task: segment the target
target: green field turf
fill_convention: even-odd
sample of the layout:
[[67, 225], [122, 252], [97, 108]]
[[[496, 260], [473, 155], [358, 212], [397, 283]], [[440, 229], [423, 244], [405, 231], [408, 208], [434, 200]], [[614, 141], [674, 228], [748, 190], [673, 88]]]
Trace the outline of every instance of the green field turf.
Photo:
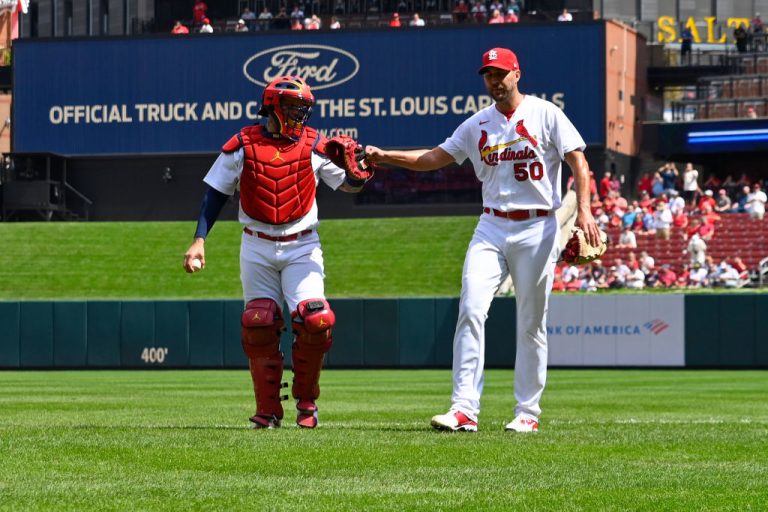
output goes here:
[[[187, 299], [240, 298], [239, 262], [240, 224], [231, 221], [216, 224], [206, 244], [207, 269], [191, 276], [182, 271], [183, 254], [191, 243], [195, 228], [195, 222], [77, 223], [0, 223], [0, 300], [63, 299], [89, 300], [106, 298], [131, 299], [182, 298]], [[466, 249], [477, 221], [477, 217], [441, 217], [437, 218], [329, 220], [321, 221], [320, 232], [325, 258], [327, 296], [336, 298], [455, 296], [459, 294], [461, 270]]]
[[562, 511], [649, 510], [768, 510], [768, 400], [768, 376], [765, 372], [685, 371], [551, 371], [540, 434], [506, 434], [501, 426], [512, 417], [511, 371], [488, 371], [478, 434], [433, 432], [427, 424], [431, 415], [444, 412], [449, 404], [450, 373], [443, 370], [407, 370], [325, 371], [319, 428], [311, 432], [294, 427], [290, 413], [283, 429], [256, 432], [246, 428], [246, 419], [252, 412], [252, 396], [247, 371], [238, 371], [72, 372], [0, 372], [0, 510], [273, 510], [278, 511], [543, 510]]

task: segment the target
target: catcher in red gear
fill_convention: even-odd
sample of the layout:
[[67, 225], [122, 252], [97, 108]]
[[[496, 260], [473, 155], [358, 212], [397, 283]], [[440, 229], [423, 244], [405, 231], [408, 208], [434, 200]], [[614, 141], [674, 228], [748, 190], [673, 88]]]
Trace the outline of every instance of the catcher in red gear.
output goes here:
[[[288, 398], [283, 392], [283, 356], [280, 345], [281, 334], [290, 322], [294, 336], [291, 359], [294, 378], [291, 388], [297, 411], [296, 422], [302, 428], [315, 428], [318, 424], [317, 400], [320, 395], [319, 378], [325, 355], [331, 348], [335, 316], [325, 296], [323, 255], [317, 230], [318, 222], [316, 187], [321, 180], [334, 190], [356, 193], [373, 174], [362, 158], [365, 150], [350, 138], [328, 140], [307, 124], [315, 99], [309, 86], [301, 77], [283, 76], [272, 81], [264, 90], [260, 114], [268, 119], [266, 124], [244, 127], [224, 144], [221, 153], [203, 180], [209, 187], [203, 200], [194, 240], [184, 257], [184, 269], [191, 274], [201, 268], [191, 263], [197, 259], [206, 267], [204, 242], [224, 204], [239, 189], [239, 219], [243, 226], [240, 261], [245, 308], [241, 320], [241, 340], [249, 365], [256, 401], [256, 412], [250, 419], [252, 428], [275, 428], [281, 425], [284, 414], [282, 401]], [[283, 314], [283, 302], [288, 306], [289, 314]]]

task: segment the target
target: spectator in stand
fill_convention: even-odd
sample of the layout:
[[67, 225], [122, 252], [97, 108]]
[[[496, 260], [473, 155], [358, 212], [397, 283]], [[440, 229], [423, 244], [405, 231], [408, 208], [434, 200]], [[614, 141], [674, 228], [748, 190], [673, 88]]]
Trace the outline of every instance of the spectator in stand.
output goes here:
[[563, 270], [561, 265], [556, 265], [555, 270], [552, 288], [552, 292], [562, 292], [566, 290], [565, 284], [562, 278], [562, 274]]
[[637, 187], [638, 193], [641, 197], [644, 193], [650, 196], [652, 192], [652, 182], [653, 182], [650, 172], [645, 172], [640, 179]]
[[592, 278], [597, 282], [599, 286], [601, 280], [605, 282], [607, 275], [607, 269], [603, 265], [601, 259], [596, 259], [591, 263], [590, 268], [590, 273]]
[[699, 201], [697, 208], [698, 212], [703, 212], [708, 209], [713, 211], [718, 202], [714, 199], [714, 195], [713, 190], [707, 189], [704, 194]]
[[626, 283], [626, 276], [630, 273], [630, 268], [625, 264], [621, 258], [616, 258], [614, 261], [616, 269], [617, 274], [621, 280], [622, 284], [622, 288]]
[[735, 28], [734, 33], [735, 44], [738, 52], [743, 53], [747, 51], [748, 34], [744, 27], [745, 26], [740, 25]]
[[697, 232], [704, 241], [711, 241], [714, 236], [715, 232], [715, 226], [714, 222], [710, 222], [704, 215], [702, 218], [701, 224], [696, 232]]
[[563, 10], [559, 16], [558, 15], [557, 21], [562, 22], [569, 22], [573, 20], [572, 14], [568, 12], [567, 8], [563, 8]]
[[418, 13], [414, 13], [409, 23], [409, 26], [414, 27], [423, 27], [425, 26], [425, 22], [420, 16]]
[[645, 191], [641, 193], [640, 199], [638, 203], [641, 209], [645, 209], [652, 208], [653, 206], [653, 201], [650, 196], [650, 193]]
[[757, 12], [751, 22], [751, 31], [752, 47], [753, 51], [758, 52], [764, 51], [765, 47], [764, 30], [764, 25], [759, 12]]
[[668, 162], [663, 166], [661, 166], [658, 170], [663, 182], [663, 186], [664, 192], [668, 194], [672, 190], [676, 190], [676, 183], [679, 176], [679, 172], [676, 166], [673, 162]]
[[680, 196], [677, 190], [671, 190], [669, 194], [670, 194], [669, 208], [674, 218], [679, 214], [685, 212], [686, 205], [686, 201]]
[[594, 214], [594, 218], [601, 230], [605, 231], [607, 229], [610, 222], [610, 218], [605, 212], [602, 208], [597, 208]]
[[258, 17], [258, 24], [261, 30], [265, 31], [270, 29], [270, 25], [273, 18], [272, 14], [266, 6], [262, 10]]
[[563, 269], [562, 275], [562, 279], [565, 285], [566, 291], [577, 291], [581, 289], [581, 280], [579, 279], [580, 271], [576, 265], [569, 265]]
[[697, 262], [692, 265], [692, 268], [689, 274], [688, 283], [688, 288], [700, 288], [709, 286], [708, 274], [707, 270], [702, 264]]
[[[504, 17], [504, 22], [507, 23], [518, 23], [519, 21], [519, 17], [518, 15], [512, 7], [509, 7]], [[598, 286], [599, 288], [599, 284], [598, 282]]]
[[305, 16], [304, 12], [298, 4], [294, 4], [293, 9], [290, 14], [290, 17], [292, 25], [298, 20], [303, 23]]
[[659, 270], [658, 275], [658, 279], [659, 287], [670, 288], [676, 287], [677, 283], [677, 276], [669, 264], [663, 264]]
[[[737, 183], [733, 178], [732, 174], [728, 174], [725, 179], [722, 183], [722, 188], [725, 188], [729, 196], [732, 200], [736, 198], [738, 192], [743, 187]], [[712, 187], [713, 189], [716, 187]]]
[[746, 112], [746, 117], [750, 119], [754, 119], [758, 118], [757, 112], [753, 106], [748, 106]]
[[746, 213], [746, 206], [748, 198], [751, 194], [751, 190], [749, 186], [744, 186], [741, 192], [738, 196], [736, 201], [732, 205], [731, 211], [737, 213]]
[[502, 16], [500, 11], [498, 10], [492, 10], [492, 15], [488, 22], [490, 24], [501, 24], [505, 23], [504, 17]]
[[467, 21], [470, 12], [469, 7], [465, 1], [466, 0], [459, 0], [454, 8], [452, 12], [453, 18], [455, 23], [463, 23]]
[[656, 207], [656, 210], [654, 214], [654, 228], [657, 239], [670, 240], [671, 228], [673, 217], [670, 210], [665, 202], [659, 202]]
[[321, 27], [321, 22], [319, 17], [315, 14], [313, 14], [306, 25], [306, 29], [309, 30], [319, 30]]
[[651, 256], [645, 251], [641, 251], [639, 262], [640, 267], [645, 273], [649, 272], [655, 268], [655, 259]]
[[473, 6], [471, 10], [472, 16], [476, 23], [485, 24], [487, 20], [487, 10], [484, 2], [480, 0], [477, 0]]
[[277, 14], [274, 18], [272, 24], [275, 29], [280, 30], [286, 30], [292, 28], [291, 20], [284, 6], [281, 6]]
[[603, 177], [600, 181], [598, 192], [600, 198], [605, 199], [609, 194], [612, 189], [611, 182], [611, 171], [605, 171]]
[[207, 34], [215, 32], [208, 18], [204, 18], [202, 21], [202, 24], [199, 30], [199, 33], [205, 33]]
[[705, 261], [707, 246], [706, 242], [702, 239], [698, 233], [693, 233], [689, 240], [687, 251], [690, 257], [691, 266], [696, 264], [703, 265]]
[[488, 11], [491, 12], [498, 10], [500, 13], [504, 12], [504, 4], [498, 0], [491, 0], [490, 4], [488, 5], [487, 3]]
[[304, 30], [304, 25], [301, 19], [293, 19], [291, 22], [291, 30], [294, 31], [299, 31]]
[[738, 271], [725, 260], [724, 260], [719, 264], [718, 285], [727, 288], [739, 288], [742, 284]]
[[686, 26], [681, 34], [681, 52], [680, 61], [681, 65], [691, 65], [691, 55], [693, 39], [693, 35], [690, 29]]
[[245, 7], [240, 17], [245, 23], [249, 31], [255, 31], [259, 29], [256, 23], [256, 14], [247, 7]]
[[341, 24], [339, 20], [336, 16], [332, 16], [330, 26], [329, 24], [329, 29], [334, 30], [342, 29], [341, 28]]
[[626, 266], [631, 269], [632, 267], [636, 262], [639, 266], [639, 263], [637, 257], [634, 251], [631, 251], [627, 253], [627, 257]]
[[720, 270], [718, 265], [716, 265], [712, 256], [708, 254], [705, 258], [705, 262], [704, 267], [707, 273], [707, 286], [712, 286], [718, 282], [719, 274]]
[[688, 162], [683, 173], [683, 197], [687, 204], [694, 206], [697, 202], [700, 189], [698, 184], [699, 172], [694, 168], [692, 163]]
[[249, 30], [244, 19], [239, 19], [235, 28], [235, 32], [248, 32]]
[[389, 25], [390, 28], [399, 28], [401, 27], [401, 23], [400, 16], [398, 12], [394, 12], [390, 20]]
[[632, 205], [628, 205], [627, 210], [624, 214], [622, 218], [622, 228], [626, 228], [631, 229], [635, 224], [638, 213], [638, 211], [635, 205], [631, 204]]
[[714, 173], [710, 173], [707, 179], [703, 184], [703, 188], [705, 189], [709, 188], [714, 190], [719, 188], [722, 186], [722, 182]]
[[521, 11], [520, 7], [516, 0], [510, 0], [508, 3], [508, 8], [512, 10], [517, 16], [519, 16]]
[[733, 258], [732, 266], [736, 269], [739, 274], [739, 278], [743, 281], [747, 281], [748, 282], [750, 278], [749, 273], [749, 269], [743, 261], [741, 257], [737, 256]]
[[651, 187], [651, 193], [654, 198], [661, 196], [664, 192], [664, 181], [660, 173], [661, 172], [656, 171], [653, 175]]
[[765, 206], [768, 199], [759, 182], [756, 182], [753, 187], [753, 192], [747, 196], [745, 207], [745, 209], [749, 214], [752, 219], [759, 220], [763, 219], [765, 212]]
[[677, 277], [676, 283], [676, 287], [681, 288], [685, 288], [689, 285], [690, 269], [689, 264], [683, 264], [680, 272]]
[[208, 7], [206, 3], [201, 0], [196, 0], [193, 5], [192, 11], [193, 22], [193, 26], [198, 27], [203, 25], [203, 20], [207, 18], [207, 13]]
[[642, 230], [641, 234], [651, 235], [655, 235], [655, 219], [652, 208], [643, 208], [642, 226]]
[[177, 20], [174, 25], [171, 31], [172, 34], [180, 35], [185, 34], [189, 34], [189, 29], [179, 21]]
[[616, 266], [612, 266], [609, 270], [607, 280], [608, 288], [613, 289], [620, 289], [624, 287], [624, 280], [620, 275]]
[[716, 203], [714, 209], [715, 212], [722, 213], [726, 213], [730, 211], [732, 204], [731, 200], [728, 196], [725, 189], [721, 188], [718, 192], [718, 196], [716, 199]]
[[634, 262], [630, 268], [630, 271], [627, 275], [625, 284], [628, 289], [643, 289], [645, 284], [645, 276], [644, 272], [640, 269], [638, 263]]

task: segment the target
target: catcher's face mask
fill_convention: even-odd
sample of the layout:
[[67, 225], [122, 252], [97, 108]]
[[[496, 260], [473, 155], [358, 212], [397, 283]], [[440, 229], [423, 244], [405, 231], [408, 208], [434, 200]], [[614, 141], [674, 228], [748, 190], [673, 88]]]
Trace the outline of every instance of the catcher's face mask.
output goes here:
[[298, 77], [287, 76], [276, 79], [267, 86], [264, 92], [262, 106], [259, 114], [263, 116], [272, 116], [277, 125], [280, 135], [295, 141], [300, 138], [306, 123], [311, 114], [314, 101], [314, 97], [308, 85], [303, 79]]

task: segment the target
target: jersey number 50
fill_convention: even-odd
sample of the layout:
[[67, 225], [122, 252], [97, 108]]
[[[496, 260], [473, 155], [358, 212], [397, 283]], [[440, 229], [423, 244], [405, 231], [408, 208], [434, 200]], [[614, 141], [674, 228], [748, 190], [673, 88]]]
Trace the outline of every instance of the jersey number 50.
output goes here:
[[519, 181], [525, 181], [530, 177], [531, 180], [541, 180], [544, 175], [544, 171], [543, 164], [538, 161], [534, 161], [529, 164], [526, 162], [514, 162], [514, 176]]

